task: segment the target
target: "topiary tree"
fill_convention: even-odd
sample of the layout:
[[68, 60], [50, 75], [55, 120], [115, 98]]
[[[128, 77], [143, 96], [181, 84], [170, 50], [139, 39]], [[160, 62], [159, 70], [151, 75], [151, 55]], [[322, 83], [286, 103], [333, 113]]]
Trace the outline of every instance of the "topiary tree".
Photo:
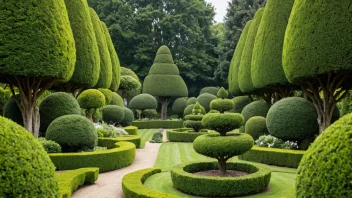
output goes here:
[[187, 106], [187, 99], [185, 98], [177, 98], [174, 102], [172, 106], [172, 108], [173, 112], [177, 114], [179, 118], [182, 118], [184, 113], [184, 111]]
[[129, 108], [132, 109], [139, 110], [140, 112], [138, 113], [139, 117], [140, 120], [141, 118], [142, 111], [143, 111], [147, 109], [156, 109], [157, 107], [157, 100], [152, 95], [148, 94], [140, 94], [134, 97], [133, 97], [129, 104]]
[[95, 86], [95, 88], [110, 88], [112, 81], [112, 65], [108, 46], [105, 34], [104, 33], [100, 20], [96, 12], [91, 8], [89, 8], [90, 15], [94, 30], [95, 36], [97, 41], [100, 58], [100, 69], [98, 81]]
[[210, 108], [213, 110], [216, 110], [220, 112], [220, 113], [224, 113], [225, 111], [232, 110], [234, 107], [234, 102], [232, 100], [228, 99], [227, 100], [228, 94], [228, 93], [222, 86], [221, 89], [218, 91], [217, 96], [218, 98], [214, 100], [212, 100], [210, 104]]
[[[21, 101], [16, 100], [21, 111], [25, 128], [37, 138], [39, 134], [39, 112], [37, 108], [37, 98], [57, 81], [68, 81], [73, 73], [76, 56], [74, 40], [64, 1], [65, 0], [28, 0], [20, 3], [17, 1], [9, 1], [0, 4], [0, 10], [2, 21], [0, 28], [0, 36], [1, 40], [0, 51], [0, 63], [1, 67], [0, 76], [0, 81], [9, 84], [15, 96], [14, 86], [18, 88]], [[15, 25], [16, 23], [16, 28], [9, 28]]]
[[121, 96], [115, 92], [112, 92], [112, 98], [110, 102], [110, 105], [117, 105], [121, 107], [122, 107], [126, 106], [124, 104], [124, 102]]
[[93, 123], [83, 116], [79, 115], [66, 115], [58, 118], [53, 121], [49, 126], [47, 130], [45, 138], [57, 142], [61, 147], [63, 152], [74, 152], [85, 151], [93, 149], [97, 144], [98, 136]]
[[[86, 109], [86, 115], [91, 121], [92, 119], [92, 115], [96, 110], [96, 109], [100, 108], [105, 105], [105, 97], [103, 93], [97, 90], [93, 89], [89, 89], [84, 91], [78, 96], [77, 100], [81, 108]], [[90, 111], [93, 110], [93, 112]]]
[[190, 98], [189, 97], [186, 103], [187, 107], [188, 106], [192, 104], [196, 104], [197, 100], [197, 98], [193, 97]]
[[251, 135], [254, 140], [257, 140], [260, 136], [269, 134], [266, 123], [266, 118], [261, 116], [253, 116], [246, 122], [245, 127], [245, 132], [250, 135]]
[[315, 108], [313, 104], [309, 101], [303, 98], [295, 97], [291, 97], [282, 99], [275, 103], [270, 109], [267, 115], [267, 125], [269, 133], [274, 136], [281, 139], [286, 140], [301, 140], [312, 137], [319, 132], [319, 127], [317, 121], [317, 113]]
[[350, 53], [352, 49], [352, 28], [350, 25], [352, 21], [352, 14], [350, 8], [350, 1], [346, 0], [330, 2], [326, 1], [309, 1], [297, 0], [294, 4], [287, 27], [285, 35], [283, 51], [283, 66], [285, 74], [289, 82], [301, 85], [305, 94], [313, 101], [318, 113], [318, 122], [321, 132], [330, 125], [333, 112], [337, 102], [341, 100], [346, 94], [351, 85], [351, 79], [352, 63], [351, 65], [352, 54]]
[[[192, 114], [193, 109], [195, 105], [196, 104], [190, 104], [192, 105], [188, 105], [185, 109], [184, 112], [184, 116], [186, 116]], [[201, 112], [204, 116], [206, 113], [205, 108], [200, 105]]]
[[132, 70], [125, 67], [121, 67], [121, 81], [120, 86], [118, 90], [119, 93], [122, 97], [127, 98], [130, 92], [132, 92], [141, 88], [141, 84], [139, 79], [138, 77]]
[[242, 112], [240, 113], [243, 115], [244, 119], [244, 123], [246, 123], [248, 119], [249, 119], [254, 116], [259, 116], [266, 117], [268, 112], [270, 108], [270, 105], [261, 100], [260, 101], [256, 101], [252, 102], [243, 108]]
[[132, 111], [128, 108], [127, 107], [123, 107], [124, 112], [124, 116], [122, 121], [120, 122], [122, 126], [128, 126], [132, 125], [133, 119], [134, 121], [134, 115]]
[[237, 113], [241, 113], [244, 107], [250, 103], [251, 103], [251, 99], [247, 96], [239, 96], [232, 99], [232, 100], [234, 103], [234, 112]]
[[1, 143], [0, 151], [1, 155], [0, 162], [1, 165], [0, 170], [0, 176], [2, 181], [0, 183], [0, 197], [34, 197], [43, 198], [52, 197], [59, 198], [59, 187], [54, 166], [46, 152], [38, 140], [37, 140], [23, 128], [10, 120], [0, 116], [0, 145]]
[[81, 115], [81, 109], [79, 105], [77, 100], [70, 94], [62, 92], [56, 92], [46, 97], [41, 103], [39, 107], [40, 117], [41, 122], [40, 125], [40, 131], [42, 136], [45, 136], [45, 131], [46, 133], [47, 128], [52, 121], [61, 116], [66, 115], [74, 114]]
[[[5, 105], [4, 107], [3, 114], [4, 117], [9, 119], [13, 121], [22, 126], [23, 126], [23, 117], [20, 109], [15, 99], [15, 96], [12, 96]], [[17, 101], [20, 101], [20, 96], [18, 95], [16, 95], [17, 99]]]
[[194, 128], [192, 129], [196, 132], [199, 132], [202, 128], [202, 121], [203, 115], [202, 106], [197, 102], [194, 106], [192, 110], [192, 114], [185, 116], [186, 121], [184, 122], [184, 126], [190, 128]]
[[143, 111], [143, 116], [148, 119], [156, 119], [154, 118], [158, 117], [158, 112], [154, 109], [146, 109], [144, 110]]
[[116, 105], [107, 105], [103, 107], [101, 111], [102, 113], [102, 120], [107, 123], [112, 124], [120, 124], [120, 123], [124, 118], [125, 114], [124, 113], [124, 108]]
[[198, 101], [203, 108], [204, 106], [205, 111], [208, 112], [209, 112], [210, 108], [210, 105], [211, 101], [217, 98], [217, 96], [207, 93], [206, 93], [199, 95], [197, 98], [197, 103]]
[[320, 135], [316, 139], [305, 153], [297, 170], [296, 185], [296, 196], [299, 197], [351, 197], [352, 193], [352, 187], [350, 182], [352, 181], [352, 157], [352, 114], [348, 114], [337, 121], [329, 127]]
[[199, 95], [203, 94], [204, 93], [208, 93], [216, 96], [218, 91], [219, 91], [219, 88], [217, 87], [205, 87], [201, 89]]
[[167, 118], [167, 108], [170, 101], [172, 97], [188, 97], [188, 90], [186, 85], [182, 78], [179, 74], [179, 69], [174, 63], [171, 53], [168, 47], [164, 45], [159, 48], [151, 68], [143, 83], [143, 93], [147, 93], [158, 97], [161, 104], [161, 119], [164, 120]]
[[113, 92], [111, 90], [107, 89], [99, 88], [98, 91], [100, 91], [105, 97], [105, 104], [108, 105], [110, 104], [113, 96]]

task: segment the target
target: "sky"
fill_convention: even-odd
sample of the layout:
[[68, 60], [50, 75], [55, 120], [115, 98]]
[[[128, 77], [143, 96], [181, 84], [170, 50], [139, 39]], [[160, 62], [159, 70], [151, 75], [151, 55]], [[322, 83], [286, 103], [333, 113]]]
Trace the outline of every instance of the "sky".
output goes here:
[[215, 17], [215, 21], [218, 22], [223, 22], [223, 19], [226, 14], [226, 10], [228, 3], [226, 3], [230, 0], [205, 0], [206, 2], [210, 2], [214, 6], [216, 14]]

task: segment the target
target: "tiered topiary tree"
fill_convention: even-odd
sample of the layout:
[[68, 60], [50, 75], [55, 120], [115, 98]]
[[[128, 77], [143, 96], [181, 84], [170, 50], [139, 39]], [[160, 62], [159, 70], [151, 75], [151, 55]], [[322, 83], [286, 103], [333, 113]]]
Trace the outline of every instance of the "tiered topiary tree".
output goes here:
[[157, 107], [157, 100], [152, 95], [148, 94], [141, 94], [139, 95], [138, 95], [133, 98], [132, 99], [129, 104], [129, 108], [137, 110], [137, 111], [139, 118], [140, 120], [141, 118], [143, 110], [144, 111], [148, 109], [148, 110], [153, 109], [155, 110]]
[[92, 120], [92, 116], [96, 110], [96, 109], [100, 108], [105, 105], [105, 98], [104, 94], [97, 90], [93, 89], [89, 89], [82, 92], [77, 99], [80, 106], [82, 108], [86, 110], [86, 114], [88, 119]]
[[173, 113], [177, 114], [179, 118], [182, 118], [184, 113], [184, 111], [187, 106], [187, 98], [181, 97], [183, 98], [177, 98], [174, 102], [172, 106]]
[[208, 93], [206, 93], [199, 95], [197, 98], [197, 103], [198, 101], [203, 108], [204, 106], [205, 111], [208, 112], [210, 111], [210, 105], [211, 101], [217, 98], [216, 96]]
[[37, 98], [57, 81], [68, 81], [73, 74], [76, 55], [74, 40], [64, 0], [31, 0], [18, 2], [13, 0], [0, 3], [0, 10], [2, 22], [0, 28], [0, 58], [0, 81], [9, 84], [15, 96], [13, 87], [17, 87], [19, 91], [21, 101], [15, 100], [20, 108], [23, 117], [24, 127], [36, 137], [39, 135], [39, 112], [37, 106]]
[[[188, 105], [184, 110], [184, 116], [186, 116], [192, 114], [193, 109], [195, 105], [196, 104], [190, 104], [192, 105]], [[206, 111], [203, 106], [200, 105], [201, 112], [204, 116], [206, 113]]]
[[182, 78], [179, 74], [179, 69], [174, 63], [171, 53], [168, 47], [164, 45], [159, 48], [151, 68], [143, 83], [143, 93], [147, 93], [152, 95], [158, 97], [159, 101], [161, 104], [161, 119], [164, 120], [167, 118], [167, 108], [170, 101], [172, 97], [188, 97], [188, 90], [186, 85]]
[[351, 0], [329, 1], [314, 1], [296, 0], [290, 16], [285, 35], [283, 51], [283, 66], [285, 74], [289, 82], [301, 85], [304, 92], [313, 102], [318, 112], [318, 122], [321, 132], [330, 125], [332, 116], [337, 102], [344, 98], [351, 86], [352, 61], [352, 21]]
[[201, 107], [203, 106], [201, 106], [198, 101], [194, 106], [193, 111], [192, 109], [192, 114], [185, 116], [186, 121], [184, 122], [184, 126], [190, 128], [194, 128], [192, 129], [196, 132], [199, 132], [202, 128], [203, 127], [202, 124], [201, 120], [202, 120], [204, 114], [203, 113]]
[[139, 79], [137, 75], [130, 69], [129, 68], [121, 67], [121, 80], [120, 85], [118, 91], [119, 93], [122, 97], [126, 98], [128, 97], [128, 93], [132, 91], [137, 90], [141, 88], [141, 84]]
[[200, 95], [204, 93], [208, 93], [216, 96], [216, 95], [219, 90], [219, 88], [217, 87], [205, 87], [201, 89], [199, 95]]

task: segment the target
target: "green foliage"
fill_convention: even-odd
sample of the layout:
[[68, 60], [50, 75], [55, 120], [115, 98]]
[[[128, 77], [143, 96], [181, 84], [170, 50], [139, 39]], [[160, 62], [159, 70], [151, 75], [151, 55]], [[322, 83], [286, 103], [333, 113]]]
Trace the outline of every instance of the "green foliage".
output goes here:
[[192, 110], [192, 114], [197, 115], [203, 115], [202, 108], [202, 107], [199, 103], [198, 101], [194, 106]]
[[[106, 150], [89, 152], [69, 153], [55, 153], [49, 154], [50, 159], [54, 164], [57, 170], [70, 170], [79, 168], [90, 167], [95, 167], [99, 168], [99, 172], [101, 173], [118, 169], [125, 167], [133, 163], [135, 158], [136, 148], [135, 144], [128, 142], [116, 142], [119, 140], [112, 138], [106, 141], [114, 142], [113, 147], [110, 147]], [[100, 142], [99, 145], [104, 146]]]
[[352, 169], [352, 137], [352, 114], [348, 114], [337, 121], [320, 134], [306, 152], [298, 168], [296, 180], [296, 192], [297, 197], [350, 197], [352, 194], [352, 187], [351, 185], [352, 177], [351, 173]]
[[210, 108], [210, 105], [211, 101], [217, 98], [216, 96], [208, 93], [206, 93], [199, 95], [197, 98], [197, 103], [198, 101], [203, 108], [204, 106], [205, 111], [208, 112], [209, 112]]
[[122, 96], [127, 97], [127, 96], [130, 97], [133, 92], [140, 92], [141, 85], [140, 81], [138, 77], [131, 69], [123, 67], [121, 67], [121, 82], [119, 87], [119, 91], [123, 90], [121, 91], [125, 92], [121, 94]]
[[350, 89], [347, 94], [345, 98], [340, 102], [340, 106], [338, 102], [337, 106], [338, 105], [341, 112], [341, 116], [343, 116], [347, 114], [352, 113], [352, 92]]
[[251, 117], [255, 116], [259, 116], [266, 117], [270, 107], [270, 105], [269, 105], [263, 101], [259, 100], [261, 101], [254, 101], [244, 107], [241, 113], [243, 115], [244, 119], [244, 123], [246, 123]]
[[76, 51], [76, 61], [73, 74], [69, 82], [69, 83], [79, 87], [80, 88], [91, 88], [95, 86], [98, 80], [100, 71], [100, 59], [98, 46], [94, 31], [93, 26], [90, 15], [88, 5], [86, 1], [69, 0], [65, 0], [66, 7], [72, 30], [75, 43]]
[[1, 155], [0, 162], [0, 175], [2, 182], [0, 182], [0, 197], [36, 197], [40, 198], [53, 197], [59, 198], [59, 189], [56, 177], [55, 176], [55, 169], [46, 152], [38, 140], [35, 139], [32, 134], [31, 134], [22, 127], [6, 118], [0, 117], [0, 145], [1, 143], [0, 151]]
[[261, 22], [256, 35], [253, 50], [251, 68], [251, 77], [254, 87], [258, 89], [263, 88], [269, 86], [281, 85], [288, 84], [288, 81], [283, 70], [282, 61], [282, 55], [285, 32], [288, 21], [294, 1], [294, 0], [285, 1], [285, 2], [278, 0], [269, 0], [265, 7]]
[[266, 118], [261, 116], [253, 116], [246, 122], [245, 127], [245, 132], [252, 136], [254, 140], [256, 140], [260, 137], [258, 136], [266, 135], [268, 134], [268, 130], [266, 124]]
[[134, 119], [134, 115], [132, 111], [128, 108], [127, 107], [123, 107], [124, 115], [124, 116], [121, 122], [120, 122], [122, 126], [127, 126], [131, 125]]
[[[184, 116], [186, 116], [192, 114], [192, 112], [194, 108], [195, 104], [190, 104], [192, 105], [188, 105], [184, 110]], [[206, 112], [203, 106], [200, 106], [201, 111], [201, 115], [202, 113], [203, 115], [207, 113]]]
[[75, 98], [70, 94], [62, 92], [56, 92], [46, 97], [41, 103], [39, 107], [40, 121], [40, 127], [41, 135], [44, 136], [47, 129], [50, 123], [57, 118], [64, 115], [68, 115], [72, 114], [81, 115], [81, 111], [80, 106]]
[[121, 96], [115, 92], [112, 92], [112, 98], [110, 102], [110, 105], [116, 105], [122, 107], [124, 107], [124, 102]]
[[219, 88], [217, 87], [205, 87], [201, 89], [199, 95], [200, 95], [204, 93], [208, 93], [216, 96], [219, 90]]
[[107, 42], [104, 32], [104, 31], [99, 18], [96, 12], [91, 8], [89, 8], [89, 10], [94, 31], [98, 46], [99, 53], [100, 57], [100, 71], [98, 81], [96, 85], [95, 84], [95, 88], [110, 88], [112, 80], [112, 65]]
[[189, 97], [186, 103], [187, 107], [188, 106], [192, 104], [196, 104], [197, 100], [197, 98], [193, 97], [190, 98]]
[[187, 99], [185, 98], [177, 98], [174, 102], [172, 106], [172, 108], [173, 112], [177, 114], [178, 115], [182, 115], [179, 117], [182, 117], [184, 112], [184, 110], [187, 106]]
[[255, 14], [247, 35], [246, 42], [244, 46], [242, 54], [238, 72], [238, 77], [239, 87], [242, 92], [247, 93], [254, 91], [254, 87], [251, 78], [251, 71], [252, 53], [254, 45], [255, 39], [259, 25], [260, 25], [261, 20], [264, 10], [264, 8], [260, 8]]
[[231, 170], [241, 171], [249, 173], [248, 175], [239, 177], [206, 177], [193, 174], [192, 173], [209, 170], [217, 170], [217, 163], [211, 162], [199, 162], [197, 163], [181, 164], [174, 167], [171, 171], [171, 177], [175, 188], [189, 194], [205, 197], [227, 197], [240, 196], [258, 193], [264, 191], [269, 183], [271, 175], [270, 170], [262, 165], [257, 165], [239, 162], [233, 163], [227, 163], [227, 167]]
[[155, 118], [159, 116], [157, 111], [154, 109], [145, 109], [147, 110], [143, 110], [142, 115], [143, 113], [144, 118], [151, 119], [157, 119]]
[[94, 148], [97, 144], [97, 134], [93, 124], [86, 118], [80, 115], [66, 115], [58, 118], [53, 121], [49, 126], [46, 132], [46, 140], [52, 140], [58, 143], [61, 147], [63, 152], [70, 152], [85, 151]]
[[221, 113], [225, 113], [223, 112], [228, 111], [234, 109], [234, 103], [233, 101], [229, 99], [224, 99], [218, 98], [216, 99], [212, 101], [211, 101], [210, 105], [210, 109], [219, 111]]
[[140, 129], [149, 129], [162, 128], [167, 129], [182, 128], [183, 126], [183, 120], [150, 120], [146, 121], [134, 121], [133, 120], [132, 125], [137, 127]]
[[218, 94], [216, 94], [218, 98], [222, 98], [223, 99], [228, 98], [228, 93], [222, 86], [217, 93]]
[[203, 127], [202, 122], [199, 120], [193, 120], [189, 119], [184, 122], [184, 126], [190, 128], [194, 128], [192, 129], [196, 132], [199, 132]]
[[156, 109], [157, 107], [157, 100], [152, 95], [148, 94], [140, 94], [134, 97], [133, 97], [129, 104], [129, 108], [132, 109], [137, 109], [141, 110], [150, 109]]
[[217, 113], [209, 113], [203, 116], [202, 123], [203, 127], [205, 128], [214, 130], [218, 132], [222, 135], [225, 136], [227, 132], [231, 131], [240, 127], [244, 124], [244, 120], [242, 115], [238, 113], [227, 113], [223, 114]]
[[262, 135], [255, 141], [255, 145], [260, 146], [258, 147], [276, 148], [292, 150], [298, 149], [299, 147], [297, 144], [297, 142], [291, 141], [287, 141], [285, 142], [281, 139], [275, 137], [271, 135]]
[[107, 105], [111, 104], [112, 96], [113, 92], [111, 90], [107, 89], [99, 88], [98, 90], [102, 93], [104, 94], [105, 98], [105, 104]]
[[124, 128], [126, 132], [128, 132], [129, 135], [138, 135], [138, 127], [132, 126], [128, 126]]
[[197, 137], [208, 133], [206, 132], [193, 132], [189, 130], [191, 129], [185, 128], [180, 128], [182, 129], [168, 130], [166, 131], [166, 135], [167, 139], [171, 142], [193, 142]]
[[232, 99], [231, 99], [234, 103], [234, 113], [241, 113], [244, 107], [248, 105], [248, 104], [252, 102], [251, 101], [249, 97], [247, 96], [240, 96], [236, 97]]
[[274, 148], [267, 148], [254, 146], [251, 150], [239, 156], [239, 159], [243, 160], [256, 162], [271, 165], [289, 167], [297, 168], [305, 152], [306, 151], [294, 150], [289, 150]]
[[[3, 112], [3, 116], [6, 118], [10, 119], [20, 125], [23, 126], [23, 119], [21, 111], [15, 100], [14, 96], [12, 96], [7, 102], [4, 107]], [[18, 95], [16, 95], [19, 101], [20, 97], [19, 95]]]
[[97, 90], [93, 89], [89, 89], [84, 91], [78, 96], [77, 100], [81, 108], [89, 110], [90, 109], [96, 109], [101, 107], [105, 105], [105, 97], [103, 93]]
[[47, 153], [61, 153], [61, 146], [57, 143], [56, 142], [51, 140], [47, 140], [44, 138], [40, 137], [39, 139], [38, 137], [39, 142], [40, 142]]
[[319, 132], [319, 126], [317, 120], [318, 115], [316, 109], [313, 104], [309, 101], [303, 98], [295, 97], [291, 97], [282, 99], [275, 103], [270, 109], [267, 115], [267, 127], [270, 134], [278, 138], [285, 140], [302, 140], [306, 138], [312, 137]]
[[160, 132], [155, 132], [152, 137], [152, 139], [148, 142], [153, 143], [162, 143], [163, 141], [163, 134]]
[[[41, 77], [58, 79], [64, 81], [68, 81], [72, 75], [74, 70], [74, 66], [76, 59], [76, 50], [73, 36], [65, 4], [63, 0], [40, 0], [36, 1], [31, 0], [20, 2], [15, 1], [7, 2], [2, 2], [0, 5], [1, 20], [0, 33], [0, 57], [1, 75], [12, 76], [21, 76], [37, 78]], [[15, 23], [17, 28], [13, 28]]]
[[[352, 15], [349, 0], [345, 0], [329, 2], [325, 1], [309, 1], [297, 0], [294, 5], [288, 23], [285, 35], [283, 51], [283, 66], [285, 74], [289, 81], [297, 83], [308, 78], [315, 77], [330, 72], [334, 73], [338, 71], [351, 71], [352, 67], [351, 62], [352, 54], [348, 52], [352, 51], [351, 39], [352, 41], [352, 29], [350, 25], [352, 22]], [[297, 27], [301, 28], [297, 32]]]
[[7, 102], [11, 96], [11, 95], [7, 93], [9, 92], [6, 92], [1, 86], [0, 88], [0, 115], [3, 115], [3, 110], [4, 106]]
[[102, 111], [102, 118], [104, 122], [111, 124], [120, 124], [121, 121], [123, 121], [125, 115], [124, 112], [124, 108], [116, 105], [107, 105], [103, 107], [101, 111]]
[[122, 134], [114, 127], [105, 123], [106, 122], [101, 122], [103, 123], [99, 126], [101, 127], [96, 128], [97, 134], [98, 132], [98, 138], [103, 137], [107, 137], [114, 138], [122, 136]]

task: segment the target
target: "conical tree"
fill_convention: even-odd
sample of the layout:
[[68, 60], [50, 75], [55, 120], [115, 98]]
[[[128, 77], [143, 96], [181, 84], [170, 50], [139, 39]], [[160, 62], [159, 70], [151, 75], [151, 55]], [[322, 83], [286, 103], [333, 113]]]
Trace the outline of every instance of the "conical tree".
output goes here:
[[164, 45], [159, 48], [155, 58], [153, 64], [150, 69], [148, 74], [145, 79], [143, 85], [143, 93], [147, 93], [152, 95], [158, 97], [161, 104], [161, 119], [165, 120], [167, 116], [167, 107], [170, 102], [172, 97], [184, 97], [188, 96], [188, 90], [186, 85], [184, 81], [180, 75], [179, 76], [179, 71], [178, 67], [174, 63], [173, 58], [170, 51], [168, 47]]
[[24, 127], [36, 137], [38, 137], [39, 127], [39, 112], [37, 106], [37, 98], [57, 81], [68, 81], [71, 77], [74, 71], [74, 66], [76, 58], [76, 53], [74, 40], [64, 0], [30, 0], [22, 1], [10, 0], [5, 2], [0, 2], [0, 19], [1, 23], [0, 28], [0, 82], [9, 83], [14, 95], [13, 86], [17, 87], [20, 95], [21, 101], [17, 101], [22, 113], [24, 123]]
[[97, 84], [96, 83], [95, 88], [110, 88], [112, 80], [112, 67], [111, 60], [108, 47], [106, 38], [99, 18], [95, 11], [91, 8], [89, 8], [91, 18], [94, 30], [95, 35], [97, 40], [100, 58], [100, 69], [99, 78]]

